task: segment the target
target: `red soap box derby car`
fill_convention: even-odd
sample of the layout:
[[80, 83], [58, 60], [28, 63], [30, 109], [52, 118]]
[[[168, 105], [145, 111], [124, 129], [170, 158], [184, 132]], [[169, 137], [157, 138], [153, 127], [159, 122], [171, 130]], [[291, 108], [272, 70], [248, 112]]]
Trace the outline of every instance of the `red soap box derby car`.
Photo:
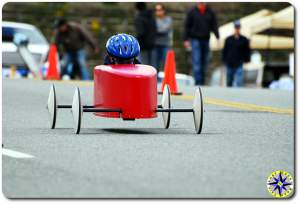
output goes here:
[[121, 118], [124, 120], [133, 120], [138, 119], [153, 118], [157, 117], [157, 113], [161, 111], [165, 129], [169, 128], [170, 122], [170, 116], [171, 112], [189, 112], [193, 113], [196, 132], [197, 134], [201, 134], [203, 119], [203, 101], [200, 87], [196, 88], [195, 95], [192, 109], [177, 109], [171, 108], [171, 104], [170, 91], [168, 85], [165, 85], [160, 106], [157, 103], [157, 72], [152, 66], [137, 64], [133, 65], [129, 64], [120, 64], [118, 65], [104, 65], [96, 66], [94, 70], [94, 105], [83, 105], [80, 95], [80, 91], [78, 87], [75, 90], [72, 105], [65, 105], [57, 104], [55, 87], [53, 84], [50, 89], [47, 106], [50, 118], [50, 125], [51, 129], [55, 128], [57, 113], [58, 109], [71, 109], [74, 120], [74, 130], [76, 134], [79, 134], [81, 127], [82, 116], [83, 112], [92, 112], [96, 116], [112, 118]]

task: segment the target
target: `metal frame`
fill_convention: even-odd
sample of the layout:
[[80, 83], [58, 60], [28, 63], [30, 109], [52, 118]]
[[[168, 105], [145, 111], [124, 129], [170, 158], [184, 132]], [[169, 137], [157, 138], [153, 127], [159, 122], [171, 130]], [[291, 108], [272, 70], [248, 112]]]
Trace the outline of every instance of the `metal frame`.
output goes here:
[[[120, 109], [116, 109], [106, 108], [108, 109], [102, 108], [95, 108], [95, 106], [91, 105], [83, 105], [82, 108], [82, 112], [98, 113], [105, 112], [113, 112], [117, 113], [122, 114], [122, 110]], [[192, 108], [172, 108], [164, 109], [162, 105], [160, 104], [161, 105], [157, 105], [157, 110], [156, 108], [155, 112], [159, 112], [163, 113], [165, 112], [169, 113], [173, 112], [182, 113], [188, 112], [195, 113], [194, 109]], [[56, 99], [54, 101], [57, 109], [72, 109], [72, 105], [64, 104], [58, 105]], [[203, 115], [203, 109], [202, 94], [200, 89], [200, 96], [202, 105], [201, 106], [201, 111]], [[201, 133], [203, 117], [202, 115], [201, 122], [201, 126], [199, 130], [197, 130], [197, 134]], [[57, 114], [55, 110], [54, 117], [55, 122]], [[77, 128], [76, 134], [78, 134], [80, 130], [80, 126], [79, 128]], [[53, 84], [53, 87], [55, 93], [55, 88]], [[55, 124], [53, 128], [52, 126], [52, 129], [55, 128]], [[56, 96], [56, 94], [54, 93], [55, 94], [55, 98]], [[82, 121], [78, 122], [81, 123], [81, 122]]]

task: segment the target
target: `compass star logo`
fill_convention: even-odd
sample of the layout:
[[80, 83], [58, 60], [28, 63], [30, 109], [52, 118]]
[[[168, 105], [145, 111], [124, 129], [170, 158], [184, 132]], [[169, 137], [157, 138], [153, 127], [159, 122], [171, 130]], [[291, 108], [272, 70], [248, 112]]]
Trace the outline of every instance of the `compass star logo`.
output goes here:
[[293, 190], [293, 181], [292, 176], [288, 173], [284, 171], [280, 170], [274, 172], [268, 177], [267, 184], [268, 190], [274, 197], [281, 198], [286, 197], [291, 194], [291, 193]]

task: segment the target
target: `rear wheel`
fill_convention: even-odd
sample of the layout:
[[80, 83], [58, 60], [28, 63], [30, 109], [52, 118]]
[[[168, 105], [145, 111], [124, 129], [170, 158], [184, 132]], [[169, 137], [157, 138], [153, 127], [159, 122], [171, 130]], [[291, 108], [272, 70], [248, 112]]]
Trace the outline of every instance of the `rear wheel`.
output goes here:
[[75, 134], [79, 134], [80, 132], [81, 127], [82, 113], [82, 106], [81, 102], [80, 91], [78, 87], [75, 90], [75, 92], [73, 98], [72, 107], [72, 111], [74, 122], [74, 130]]
[[197, 135], [198, 134], [200, 134], [202, 130], [203, 120], [203, 102], [202, 93], [200, 87], [198, 87], [195, 92], [194, 100], [193, 105], [193, 110], [194, 122]]
[[53, 129], [55, 128], [57, 112], [57, 108], [56, 93], [54, 84], [52, 84], [50, 88], [47, 104], [47, 108], [49, 115], [50, 128]]
[[[164, 88], [162, 98], [162, 108], [165, 109], [170, 109], [171, 107], [171, 101], [170, 94], [170, 90], [168, 85], [165, 85]], [[165, 128], [168, 129], [170, 124], [170, 112], [162, 112], [162, 114], [164, 125]]]

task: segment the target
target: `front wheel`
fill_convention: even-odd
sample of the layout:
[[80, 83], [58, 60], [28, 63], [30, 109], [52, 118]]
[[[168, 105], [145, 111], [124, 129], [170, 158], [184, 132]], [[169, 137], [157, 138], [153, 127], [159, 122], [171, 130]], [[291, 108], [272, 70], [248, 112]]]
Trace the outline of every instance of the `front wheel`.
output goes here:
[[202, 93], [200, 87], [198, 87], [195, 92], [194, 100], [193, 105], [193, 112], [195, 128], [197, 134], [200, 134], [202, 130], [203, 120], [203, 102]]
[[[162, 108], [165, 109], [170, 109], [171, 107], [171, 101], [170, 94], [170, 90], [168, 85], [165, 85], [164, 88], [162, 98]], [[168, 129], [170, 124], [170, 112], [162, 112], [162, 114], [164, 125], [165, 128]]]

